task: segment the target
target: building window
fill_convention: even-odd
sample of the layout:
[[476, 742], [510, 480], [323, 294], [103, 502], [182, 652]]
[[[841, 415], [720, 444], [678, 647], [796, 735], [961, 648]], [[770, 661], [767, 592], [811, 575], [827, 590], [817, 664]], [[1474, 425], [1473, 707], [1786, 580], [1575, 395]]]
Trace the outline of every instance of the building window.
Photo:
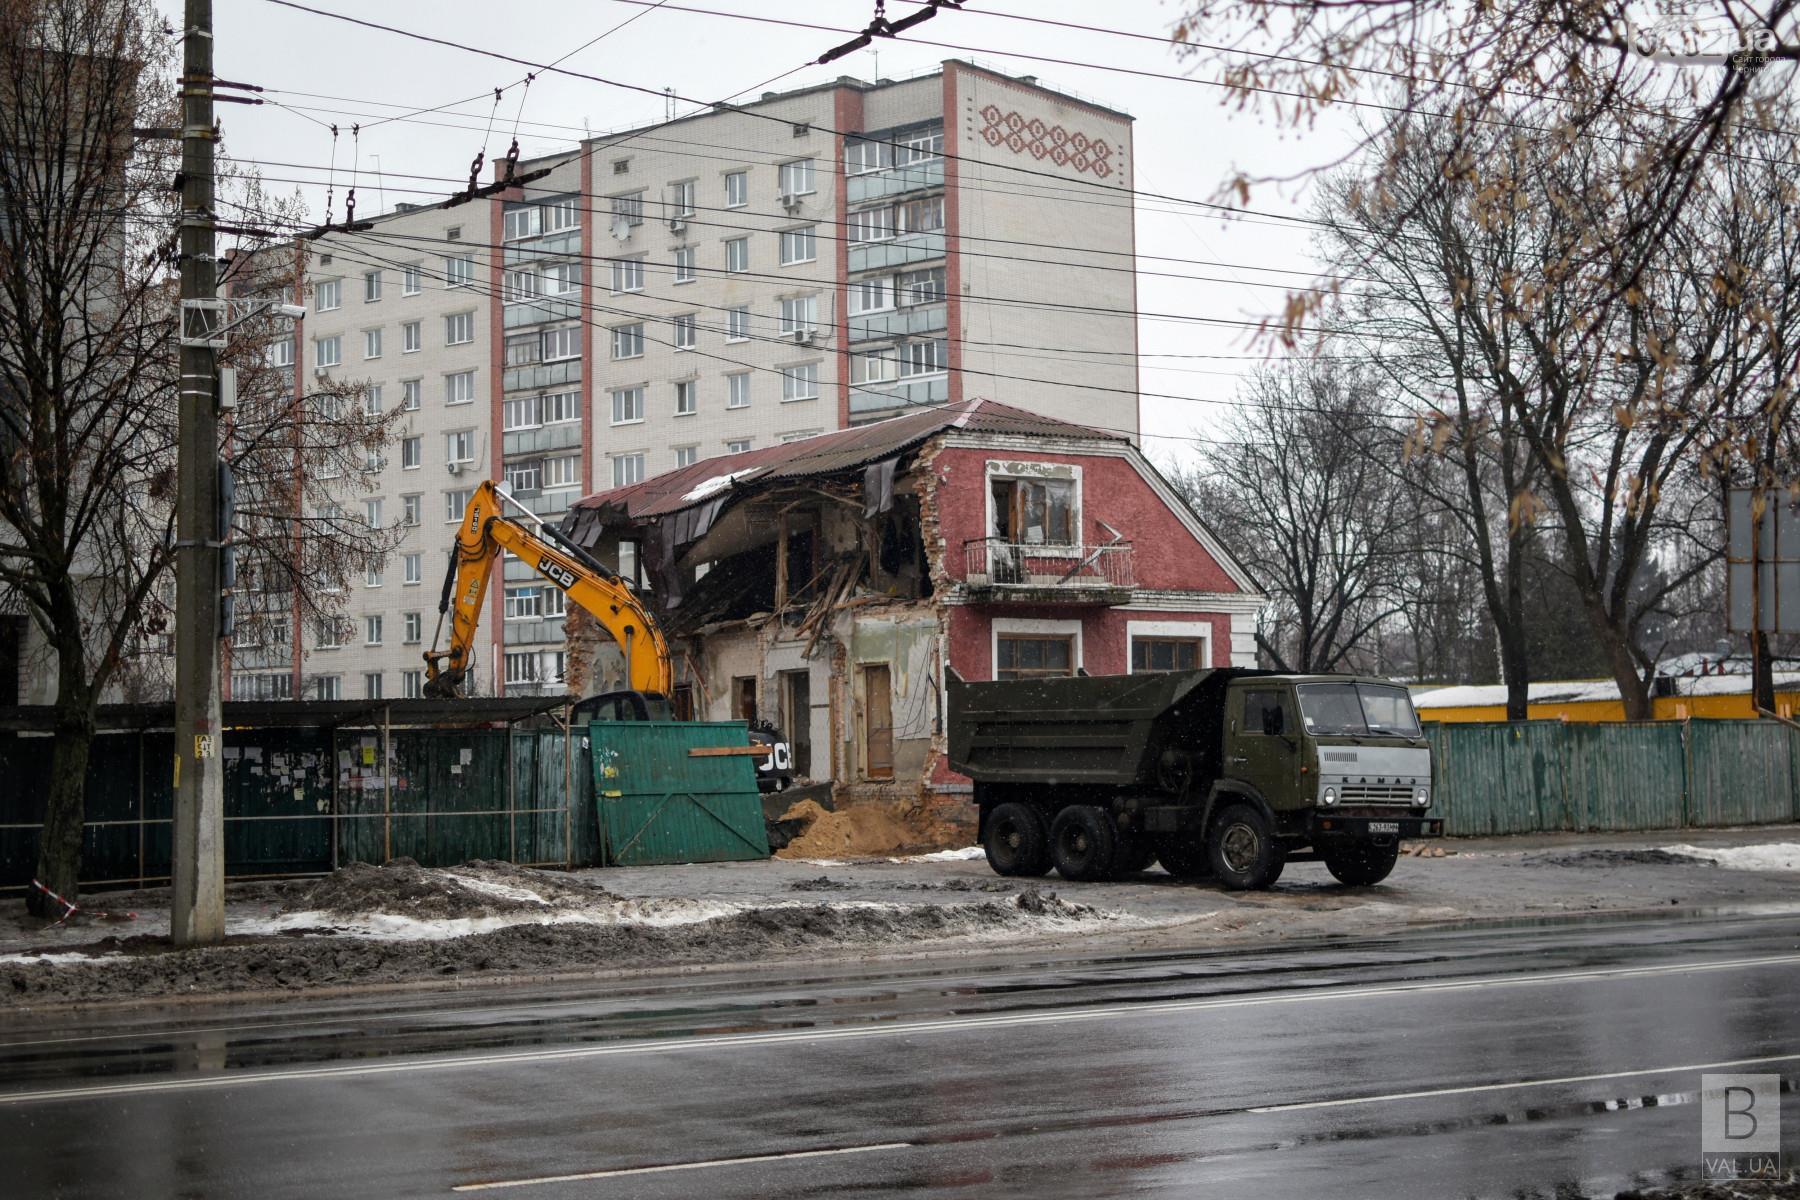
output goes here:
[[516, 493], [534, 493], [541, 488], [541, 461], [534, 460], [527, 462], [506, 464], [503, 469], [504, 479], [510, 490]]
[[540, 682], [539, 654], [535, 651], [506, 653], [504, 657], [505, 682], [509, 685], [519, 685]]
[[696, 251], [693, 246], [678, 247], [674, 252], [674, 274], [673, 281], [676, 285], [694, 282], [696, 278]]
[[579, 228], [580, 224], [581, 210], [579, 196], [568, 196], [546, 202], [541, 207], [543, 233], [553, 233]]
[[942, 157], [944, 132], [940, 122], [894, 137], [893, 160], [895, 165], [905, 165]]
[[365, 272], [363, 277], [364, 281], [365, 303], [380, 301], [382, 294], [383, 277], [381, 270], [371, 270]]
[[578, 486], [580, 482], [581, 462], [579, 453], [548, 458], [543, 461], [543, 486], [547, 488], [556, 488]]
[[726, 441], [726, 453], [733, 454], [748, 452], [752, 447], [752, 442], [749, 438]]
[[540, 362], [542, 357], [543, 341], [541, 334], [528, 332], [506, 338], [503, 344], [503, 352], [504, 362], [507, 367], [514, 367], [534, 365]]
[[475, 398], [475, 372], [471, 370], [445, 375], [446, 389], [446, 405], [454, 405], [473, 402]]
[[538, 236], [542, 231], [541, 212], [534, 204], [515, 207], [509, 205], [503, 215], [503, 240], [512, 241]]
[[1068, 546], [1073, 544], [1076, 527], [1076, 492], [1074, 479], [1028, 479], [994, 478], [990, 483], [993, 520], [992, 536], [1010, 544]]
[[378, 416], [384, 411], [383, 388], [381, 384], [370, 384], [364, 394], [363, 407], [366, 414], [373, 416]]
[[464, 516], [473, 495], [473, 489], [455, 489], [444, 492], [446, 513], [445, 521], [450, 522], [460, 522]]
[[383, 640], [383, 617], [379, 615], [367, 615], [364, 620], [365, 644], [371, 646], [381, 645]]
[[741, 342], [749, 339], [750, 314], [748, 306], [739, 306], [728, 309], [727, 342]]
[[849, 311], [852, 316], [888, 310], [893, 306], [890, 297], [890, 283], [887, 277], [852, 282], [849, 286]]
[[644, 290], [644, 261], [641, 257], [632, 259], [614, 259], [611, 264], [612, 280], [611, 290], [615, 293], [634, 292]]
[[644, 327], [641, 322], [612, 328], [612, 359], [619, 360], [641, 357], [644, 353]]
[[382, 524], [384, 502], [382, 498], [373, 498], [364, 500], [365, 510], [365, 524], [372, 529], [379, 529]]
[[615, 425], [642, 421], [644, 417], [644, 389], [640, 387], [613, 390], [611, 394], [612, 408], [612, 418], [611, 423]]
[[414, 552], [403, 555], [403, 582], [407, 585], [419, 585], [422, 581], [422, 554]]
[[780, 193], [784, 197], [812, 194], [816, 191], [814, 180], [814, 159], [806, 158], [781, 164], [778, 172]]
[[447, 453], [447, 463], [464, 464], [472, 463], [474, 459], [474, 430], [462, 430], [446, 433]]
[[744, 272], [749, 270], [748, 238], [734, 238], [726, 240], [725, 245], [726, 268], [728, 272]]
[[418, 264], [403, 266], [402, 271], [402, 295], [407, 296], [414, 296], [420, 294], [422, 287], [422, 270]]
[[294, 339], [290, 337], [282, 337], [273, 341], [267, 346], [266, 361], [269, 366], [275, 368], [288, 368], [293, 366], [295, 361], [295, 350]]
[[848, 219], [848, 240], [852, 243], [862, 243], [891, 240], [894, 235], [891, 205], [877, 208], [865, 209], [850, 213]]
[[473, 256], [460, 256], [445, 258], [445, 278], [447, 287], [460, 287], [473, 285], [475, 276], [475, 264]]
[[516, 303], [534, 300], [541, 294], [541, 278], [534, 269], [528, 269], [508, 270], [503, 273], [503, 300], [507, 303]]
[[382, 329], [373, 329], [364, 331], [365, 346], [364, 353], [364, 359], [379, 359], [382, 354]]
[[370, 560], [365, 567], [365, 588], [379, 588], [383, 586], [383, 569], [379, 560]]
[[677, 470], [691, 465], [698, 459], [698, 446], [681, 446], [674, 448]]
[[914, 233], [938, 231], [944, 229], [944, 204], [942, 195], [924, 199], [904, 202], [896, 206], [895, 233], [901, 235]]
[[671, 186], [670, 215], [677, 218], [693, 216], [695, 212], [696, 202], [696, 183], [692, 180], [674, 182]]
[[418, 669], [410, 669], [402, 671], [403, 691], [403, 697], [410, 699], [422, 697], [422, 671]]
[[816, 322], [817, 300], [815, 295], [781, 299], [779, 333], [789, 336], [799, 333], [813, 333]]
[[411, 493], [402, 495], [403, 509], [403, 525], [407, 527], [415, 527], [420, 524], [422, 507], [422, 495], [418, 493]]
[[502, 406], [503, 420], [503, 432], [508, 432], [539, 427], [541, 420], [541, 396], [528, 396], [505, 399]]
[[363, 674], [365, 699], [383, 699], [383, 690], [382, 686], [383, 678], [381, 672], [367, 672]]
[[895, 282], [896, 301], [899, 305], [910, 306], [944, 301], [946, 297], [946, 272], [943, 266], [924, 270], [904, 272], [897, 276]]
[[809, 363], [781, 369], [783, 394], [783, 402], [818, 398], [818, 363]]
[[446, 315], [446, 345], [468, 344], [474, 340], [474, 314], [469, 312]]
[[628, 226], [634, 227], [642, 223], [643, 215], [643, 190], [610, 198], [610, 210], [615, 221], [622, 218]]
[[614, 487], [620, 487], [638, 483], [644, 479], [645, 455], [641, 453], [612, 456]]
[[673, 317], [674, 339], [674, 349], [679, 350], [694, 350], [697, 345], [696, 315], [690, 313]]
[[315, 343], [315, 364], [320, 367], [333, 367], [341, 364], [341, 336], [318, 339]]
[[845, 169], [847, 175], [856, 175], [874, 172], [892, 163], [892, 147], [884, 142], [860, 140], [845, 140]]
[[582, 326], [567, 326], [546, 330], [542, 334], [542, 357], [545, 362], [562, 361], [578, 358], [581, 352], [581, 340]]
[[675, 416], [694, 415], [697, 411], [697, 381], [689, 380], [675, 383]]
[[421, 407], [422, 387], [422, 380], [416, 379], [402, 381], [402, 410], [410, 412], [418, 411]]
[[411, 353], [418, 352], [422, 347], [421, 323], [417, 321], [402, 324], [402, 353]]
[[892, 349], [853, 353], [850, 359], [852, 384], [878, 383], [891, 381], [895, 374], [895, 361]]
[[341, 677], [333, 674], [328, 676], [320, 676], [315, 679], [315, 692], [317, 700], [326, 701], [336, 701], [341, 699]]
[[798, 229], [785, 231], [780, 234], [780, 265], [790, 265], [816, 261], [815, 238], [815, 227], [808, 226]]
[[746, 372], [727, 374], [728, 409], [747, 408], [750, 404], [750, 374]]
[[1192, 638], [1138, 638], [1132, 638], [1132, 674], [1197, 670], [1202, 664], [1204, 640]]
[[725, 207], [730, 208], [744, 207], [748, 202], [747, 172], [743, 171], [728, 172], [724, 177], [725, 185]]
[[946, 357], [947, 343], [943, 340], [907, 342], [899, 348], [899, 373], [902, 378], [943, 372], [947, 368]]
[[579, 264], [570, 263], [548, 265], [543, 272], [543, 290], [546, 295], [561, 296], [572, 294], [579, 289], [581, 277], [581, 268]]
[[510, 621], [539, 619], [543, 615], [540, 588], [535, 585], [506, 588], [504, 594], [504, 619]]
[[998, 635], [995, 679], [1010, 680], [1068, 676], [1074, 674], [1073, 638], [1068, 636]]
[[335, 279], [319, 281], [315, 286], [315, 309], [319, 312], [333, 311], [341, 307], [341, 281]]

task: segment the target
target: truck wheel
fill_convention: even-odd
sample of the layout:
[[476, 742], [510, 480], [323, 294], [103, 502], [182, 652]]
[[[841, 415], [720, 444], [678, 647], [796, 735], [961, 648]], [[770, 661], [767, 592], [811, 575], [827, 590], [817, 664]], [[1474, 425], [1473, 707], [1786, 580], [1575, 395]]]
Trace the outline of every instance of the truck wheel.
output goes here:
[[1208, 840], [1208, 853], [1215, 875], [1224, 886], [1232, 890], [1253, 890], [1267, 888], [1278, 878], [1285, 863], [1285, 853], [1274, 839], [1268, 823], [1258, 809], [1250, 804], [1231, 804], [1215, 819]]
[[1094, 881], [1106, 879], [1112, 871], [1117, 849], [1117, 835], [1109, 815], [1100, 807], [1089, 805], [1074, 805], [1059, 811], [1051, 826], [1052, 857], [1057, 870], [1066, 879], [1074, 881]]
[[1179, 879], [1195, 879], [1207, 877], [1211, 872], [1211, 865], [1207, 847], [1204, 841], [1192, 836], [1177, 834], [1166, 834], [1156, 841], [1157, 860], [1170, 875]]
[[1354, 887], [1369, 886], [1379, 883], [1390, 874], [1397, 862], [1399, 848], [1397, 842], [1384, 847], [1365, 843], [1353, 843], [1322, 854], [1328, 871], [1343, 884]]
[[984, 844], [987, 860], [995, 873], [1004, 876], [1043, 876], [1051, 867], [1048, 826], [1041, 812], [1034, 807], [1023, 803], [1009, 802], [995, 807], [987, 818]]
[[1155, 858], [1155, 844], [1146, 834], [1117, 834], [1113, 878], [1126, 878], [1143, 872]]

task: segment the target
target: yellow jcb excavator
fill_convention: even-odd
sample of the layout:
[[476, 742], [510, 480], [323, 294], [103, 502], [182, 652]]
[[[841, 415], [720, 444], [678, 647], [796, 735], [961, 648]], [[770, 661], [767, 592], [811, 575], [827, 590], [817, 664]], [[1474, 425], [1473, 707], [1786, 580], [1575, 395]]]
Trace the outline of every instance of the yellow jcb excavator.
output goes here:
[[[627, 687], [637, 692], [665, 698], [673, 688], [673, 663], [667, 642], [653, 615], [623, 579], [568, 542], [488, 480], [477, 487], [464, 514], [451, 557], [440, 605], [440, 619], [432, 650], [425, 653], [426, 671], [425, 696], [455, 698], [471, 666], [477, 628], [494, 564], [503, 550], [512, 553], [565, 593], [570, 601], [592, 614], [623, 652]], [[436, 649], [447, 616], [451, 625], [448, 650]], [[504, 511], [509, 503], [523, 516], [518, 518]]]

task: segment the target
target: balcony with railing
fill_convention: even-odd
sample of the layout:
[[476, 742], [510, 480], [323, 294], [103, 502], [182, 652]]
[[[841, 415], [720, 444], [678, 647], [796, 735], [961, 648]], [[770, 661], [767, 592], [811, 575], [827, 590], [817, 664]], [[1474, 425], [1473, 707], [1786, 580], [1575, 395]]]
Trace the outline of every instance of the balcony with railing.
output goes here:
[[964, 588], [971, 599], [1007, 603], [1115, 605], [1130, 601], [1135, 585], [1132, 543], [1127, 542], [1057, 545], [1021, 543], [995, 537], [965, 541]]

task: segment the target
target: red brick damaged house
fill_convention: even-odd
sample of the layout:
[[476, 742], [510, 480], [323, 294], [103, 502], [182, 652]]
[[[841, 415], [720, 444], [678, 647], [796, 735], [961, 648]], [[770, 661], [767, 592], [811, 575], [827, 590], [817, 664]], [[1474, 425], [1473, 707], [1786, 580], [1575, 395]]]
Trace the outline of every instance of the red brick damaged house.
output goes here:
[[[715, 458], [579, 501], [564, 520], [563, 531], [646, 590], [663, 612], [677, 661], [677, 709], [701, 719], [771, 719], [795, 745], [796, 775], [831, 784], [835, 801], [949, 802], [969, 788], [943, 764], [943, 680], [946, 666], [971, 679], [1076, 673], [1102, 674], [1253, 664], [1254, 617], [1263, 600], [1254, 582], [1128, 438], [974, 399], [750, 452]], [[570, 689], [590, 694], [615, 685], [619, 663], [587, 622], [570, 622]]]

